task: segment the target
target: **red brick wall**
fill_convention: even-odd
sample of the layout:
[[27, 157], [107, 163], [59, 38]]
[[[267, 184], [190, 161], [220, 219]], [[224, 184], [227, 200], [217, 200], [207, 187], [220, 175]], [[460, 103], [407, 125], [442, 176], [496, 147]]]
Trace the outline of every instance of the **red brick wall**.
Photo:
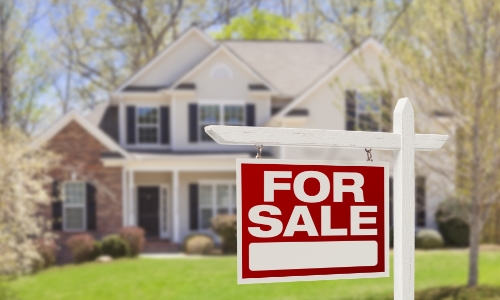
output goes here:
[[[109, 150], [77, 123], [71, 122], [48, 142], [47, 148], [61, 155], [61, 162], [59, 166], [52, 171], [50, 175], [56, 180], [61, 182], [67, 180], [71, 180], [72, 173], [76, 173], [76, 180], [91, 182], [96, 188], [96, 230], [87, 232], [92, 235], [97, 239], [99, 239], [108, 234], [117, 233], [122, 226], [122, 211], [121, 168], [115, 167], [104, 167], [100, 159], [101, 152]], [[70, 254], [66, 246], [66, 241], [69, 237], [79, 233], [58, 232], [58, 244], [61, 248], [58, 252], [58, 262], [61, 263], [71, 261]], [[52, 214], [51, 209], [47, 209], [45, 213], [47, 217], [51, 218]]]

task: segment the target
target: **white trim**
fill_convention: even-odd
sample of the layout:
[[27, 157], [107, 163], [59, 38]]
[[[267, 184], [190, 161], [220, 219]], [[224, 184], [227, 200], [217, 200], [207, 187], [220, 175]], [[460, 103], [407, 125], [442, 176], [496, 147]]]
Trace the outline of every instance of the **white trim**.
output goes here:
[[63, 129], [72, 121], [74, 121], [86, 130], [90, 134], [110, 150], [119, 152], [123, 157], [128, 158], [129, 156], [127, 152], [99, 128], [90, 123], [90, 122], [76, 112], [75, 111], [71, 111], [55, 122], [41, 134], [34, 139], [31, 144], [31, 147], [40, 147], [43, 143], [48, 141], [52, 138]]
[[259, 74], [251, 68], [224, 45], [225, 44], [220, 44], [218, 48], [210, 54], [173, 84], [171, 85], [170, 89], [174, 90], [177, 85], [185, 81], [190, 77], [197, 72], [204, 66], [210, 62], [215, 56], [221, 52], [225, 53], [228, 57], [232, 59], [242, 67], [247, 73], [268, 86], [273, 93], [277, 91], [275, 87]]
[[210, 38], [197, 27], [193, 27], [188, 30], [177, 39], [165, 49], [152, 59], [143, 67], [139, 71], [135, 73], [116, 89], [115, 92], [120, 92], [132, 82], [140, 77], [152, 67], [154, 66], [169, 53], [178, 45], [189, 36], [193, 34], [196, 34], [201, 37], [203, 41], [204, 41], [211, 46], [215, 46], [216, 42]]
[[172, 170], [172, 203], [173, 229], [172, 227], [173, 235], [173, 242], [178, 243], [180, 242], [180, 222], [179, 217], [180, 219], [179, 202], [179, 171], [177, 170]]
[[122, 168], [121, 177], [122, 175], [122, 227], [124, 227], [128, 226], [127, 218], [128, 214], [127, 195], [127, 172], [125, 168]]
[[331, 77], [337, 73], [348, 63], [357, 55], [364, 49], [368, 46], [374, 46], [380, 54], [384, 52], [384, 50], [382, 46], [372, 38], [370, 38], [351, 53], [338, 62], [333, 68], [318, 80], [310, 87], [303, 92], [296, 98], [277, 113], [269, 120], [267, 124], [269, 124], [273, 121], [279, 118], [287, 116], [286, 114], [310, 96], [314, 92], [324, 84], [329, 81]]
[[[267, 159], [237, 159], [236, 165], [237, 191], [237, 251], [237, 278], [238, 284], [268, 283], [277, 282], [312, 281], [321, 280], [344, 279], [371, 278], [390, 277], [390, 269], [389, 262], [390, 258], [389, 243], [389, 162], [345, 161], [295, 160]], [[305, 276], [276, 277], [258, 278], [243, 278], [242, 269], [243, 265], [242, 250], [242, 235], [243, 229], [242, 220], [242, 199], [241, 182], [242, 178], [241, 169], [241, 164], [262, 164], [285, 165], [310, 165], [351, 166], [384, 167], [384, 210], [384, 253], [385, 263], [383, 272], [347, 274], [323, 275]]]
[[[82, 232], [87, 231], [87, 189], [86, 182], [82, 181], [74, 181], [70, 180], [63, 182], [63, 190], [62, 213], [62, 223], [64, 232]], [[71, 204], [66, 202], [66, 183], [76, 183], [83, 184], [84, 188], [83, 204]], [[66, 228], [66, 208], [83, 208], [83, 220], [82, 224], [83, 224], [81, 229], [70, 229]]]

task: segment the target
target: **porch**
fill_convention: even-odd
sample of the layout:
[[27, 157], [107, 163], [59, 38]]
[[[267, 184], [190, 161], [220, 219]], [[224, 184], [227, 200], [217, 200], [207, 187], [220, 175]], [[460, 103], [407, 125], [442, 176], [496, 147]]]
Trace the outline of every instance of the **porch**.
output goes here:
[[236, 182], [235, 157], [218, 157], [207, 160], [205, 154], [205, 159], [192, 159], [186, 160], [186, 156], [175, 160], [149, 160], [138, 163], [129, 162], [123, 165], [122, 172], [122, 192], [123, 226], [137, 226], [142, 228], [146, 231], [147, 243], [145, 252], [175, 252], [183, 242], [185, 237], [193, 233], [201, 232], [213, 235], [210, 229], [210, 219], [217, 214], [236, 212]]

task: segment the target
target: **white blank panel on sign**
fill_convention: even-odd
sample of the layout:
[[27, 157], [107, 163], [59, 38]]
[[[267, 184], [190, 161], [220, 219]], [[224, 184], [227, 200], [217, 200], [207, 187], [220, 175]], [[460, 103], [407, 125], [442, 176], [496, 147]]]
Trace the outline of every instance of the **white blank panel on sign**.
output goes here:
[[284, 270], [297, 269], [327, 268], [348, 267], [360, 267], [375, 266], [378, 261], [377, 241], [331, 241], [329, 242], [283, 242], [261, 243], [250, 243], [249, 248], [250, 259], [249, 266], [250, 270], [255, 271]]

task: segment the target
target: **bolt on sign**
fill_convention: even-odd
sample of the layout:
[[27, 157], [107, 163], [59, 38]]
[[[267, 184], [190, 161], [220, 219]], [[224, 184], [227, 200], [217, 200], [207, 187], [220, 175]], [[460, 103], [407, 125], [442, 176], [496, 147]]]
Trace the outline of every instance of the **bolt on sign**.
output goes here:
[[388, 204], [388, 163], [299, 161], [291, 160], [261, 160], [237, 159], [238, 249], [238, 283], [261, 283], [306, 280], [389, 277]]

